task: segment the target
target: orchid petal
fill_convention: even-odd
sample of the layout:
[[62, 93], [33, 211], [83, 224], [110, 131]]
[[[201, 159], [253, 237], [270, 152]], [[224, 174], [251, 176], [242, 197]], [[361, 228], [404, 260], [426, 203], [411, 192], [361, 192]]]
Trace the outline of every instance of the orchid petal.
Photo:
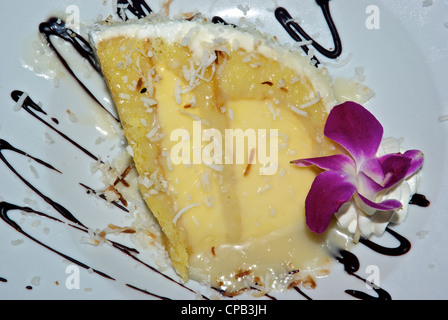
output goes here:
[[357, 188], [355, 179], [352, 175], [339, 171], [325, 171], [317, 176], [314, 181], [307, 196], [305, 203], [306, 219], [307, 224], [311, 231], [318, 233], [321, 233], [325, 231], [329, 225], [332, 217], [340, 208], [345, 203], [351, 199]]
[[363, 174], [379, 185], [383, 185], [382, 184], [384, 180], [385, 176], [382, 164], [379, 158], [373, 158], [365, 161], [362, 165], [360, 169], [359, 174]]
[[424, 154], [419, 150], [408, 150], [402, 155], [411, 159], [410, 167], [409, 168], [405, 178], [409, 177], [422, 167], [424, 160]]
[[369, 176], [367, 175], [362, 171], [360, 171], [357, 176], [358, 184], [358, 192], [364, 194], [366, 197], [371, 198], [375, 197], [378, 193], [384, 190], [383, 186], [378, 183]]
[[354, 102], [348, 101], [333, 108], [328, 116], [324, 131], [325, 135], [345, 148], [352, 156], [357, 163], [361, 164], [367, 159], [374, 158], [382, 140], [383, 128], [377, 119], [367, 110], [362, 106]]
[[394, 154], [390, 155], [386, 155], [378, 159], [381, 163], [385, 177], [384, 178], [382, 185], [385, 190], [392, 187], [405, 178], [408, 171], [410, 167], [411, 159], [404, 156], [400, 154]]
[[[347, 215], [351, 218], [355, 217], [355, 234], [377, 232], [384, 229], [397, 212], [405, 211], [407, 203], [403, 204], [393, 194], [397, 189], [393, 188], [419, 170], [423, 164], [423, 153], [418, 150], [411, 150], [404, 153], [392, 153], [379, 157], [375, 157], [382, 142], [383, 128], [376, 118], [362, 106], [354, 102], [348, 101], [333, 108], [328, 116], [323, 133], [330, 139], [344, 147], [348, 153], [323, 157], [299, 159], [290, 162], [299, 167], [315, 166], [325, 171], [315, 177], [305, 202], [306, 222], [310, 230], [317, 233], [322, 233], [327, 229], [334, 214], [350, 227], [353, 223], [344, 220]], [[343, 210], [343, 205], [349, 203], [355, 206], [354, 213], [350, 210]], [[377, 225], [381, 225], [381, 230], [374, 230], [369, 226], [372, 221]], [[361, 223], [365, 220], [370, 223]]]
[[[408, 154], [412, 156], [416, 159], [414, 160], [410, 157], [409, 157], [399, 153], [385, 155], [379, 158], [370, 159], [364, 162], [360, 171], [359, 176], [362, 176], [362, 182], [363, 187], [370, 187], [371, 191], [376, 190], [376, 192], [391, 188], [411, 174], [407, 174], [410, 170], [412, 173], [420, 167], [423, 160], [418, 153], [412, 152]], [[364, 178], [367, 177], [374, 181], [379, 186], [376, 186]], [[414, 161], [412, 170], [411, 168], [411, 164]], [[381, 186], [381, 189], [376, 187]]]
[[374, 202], [368, 199], [359, 193], [357, 193], [357, 194], [364, 204], [373, 209], [380, 211], [387, 211], [394, 210], [398, 209], [402, 207], [402, 203], [398, 200], [392, 199], [385, 200], [379, 203]]
[[290, 162], [296, 165], [296, 166], [303, 167], [314, 165], [324, 170], [339, 171], [343, 171], [355, 175], [355, 163], [352, 158], [346, 155], [342, 154], [331, 155], [331, 156], [302, 159], [292, 161]]

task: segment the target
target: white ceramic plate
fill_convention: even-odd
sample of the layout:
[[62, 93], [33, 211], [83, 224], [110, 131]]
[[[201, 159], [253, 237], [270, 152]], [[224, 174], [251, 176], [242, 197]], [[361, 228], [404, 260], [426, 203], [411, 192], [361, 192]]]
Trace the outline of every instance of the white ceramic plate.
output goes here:
[[[432, 202], [428, 208], [411, 206], [407, 221], [393, 228], [412, 242], [410, 253], [397, 257], [384, 256], [359, 245], [354, 251], [361, 264], [357, 274], [364, 278], [368, 277], [374, 265], [380, 273], [380, 286], [395, 299], [448, 299], [448, 289], [443, 281], [448, 260], [443, 246], [448, 240], [445, 230], [448, 224], [446, 209], [448, 202], [444, 196], [448, 190], [445, 178], [448, 173], [446, 136], [448, 123], [441, 121], [448, 112], [448, 93], [445, 89], [448, 66], [447, 21], [448, 3], [433, 1], [333, 0], [329, 5], [342, 40], [343, 52], [338, 62], [317, 55], [333, 75], [353, 76], [357, 67], [364, 67], [367, 85], [377, 93], [366, 105], [383, 124], [386, 136], [404, 138], [404, 148], [422, 150], [426, 156], [420, 190]], [[97, 189], [103, 186], [98, 175], [92, 174], [90, 168], [95, 161], [24, 110], [15, 110], [11, 92], [17, 90], [26, 91], [35, 102], [40, 102], [47, 115], [41, 115], [48, 123], [103, 159], [116, 152], [109, 149], [121, 141], [115, 136], [104, 136], [105, 122], [100, 119], [97, 106], [55, 59], [36, 55], [39, 24], [54, 15], [79, 13], [81, 35], [100, 14], [105, 17], [113, 13], [113, 0], [82, 1], [78, 0], [50, 1], [15, 0], [2, 3], [3, 18], [1, 22], [0, 99], [0, 137], [15, 147], [54, 166], [60, 173], [39, 164], [29, 158], [6, 150], [2, 153], [18, 172], [44, 195], [58, 202], [91, 228], [104, 228], [109, 222], [124, 226], [130, 224], [130, 214], [88, 195], [80, 182]], [[0, 219], [0, 299], [148, 299], [164, 297], [172, 299], [195, 299], [195, 291], [203, 292], [198, 284], [189, 282], [182, 286], [155, 272], [139, 261], [108, 245], [94, 246], [81, 242], [84, 233], [68, 225], [39, 216], [14, 210], [6, 212], [25, 232], [52, 249], [35, 242]], [[220, 16], [229, 22], [239, 24], [242, 17], [258, 26], [260, 30], [276, 36], [282, 42], [294, 42], [275, 19], [273, 11], [278, 6], [285, 7], [311, 35], [315, 36], [325, 47], [331, 47], [332, 43], [320, 9], [314, 2], [305, 0], [251, 1], [184, 1], [174, 0], [169, 5], [169, 14], [173, 16], [181, 13], [199, 11], [206, 17]], [[45, 199], [20, 180], [4, 163], [0, 162], [0, 200], [20, 206], [27, 206], [67, 222]], [[335, 263], [331, 276], [319, 280], [317, 289], [304, 291], [313, 299], [354, 299], [344, 291], [353, 288], [376, 297], [376, 293], [362, 282], [346, 273], [341, 264]], [[295, 291], [272, 295], [278, 299], [305, 299]], [[151, 249], [136, 256], [144, 262], [154, 264]], [[146, 1], [155, 12], [164, 10], [160, 1]], [[397, 242], [386, 236], [375, 240], [393, 247]], [[50, 249], [67, 255], [87, 266], [82, 267]], [[168, 269], [165, 274], [177, 281], [174, 271]], [[132, 246], [125, 235], [117, 239]], [[91, 268], [109, 275], [113, 280], [94, 272]], [[76, 115], [77, 121], [72, 121], [66, 110]], [[368, 24], [373, 14], [377, 14], [374, 25]], [[342, 62], [347, 62], [341, 67], [331, 66]], [[97, 144], [99, 136], [106, 140]], [[59, 125], [50, 119], [57, 118]]]

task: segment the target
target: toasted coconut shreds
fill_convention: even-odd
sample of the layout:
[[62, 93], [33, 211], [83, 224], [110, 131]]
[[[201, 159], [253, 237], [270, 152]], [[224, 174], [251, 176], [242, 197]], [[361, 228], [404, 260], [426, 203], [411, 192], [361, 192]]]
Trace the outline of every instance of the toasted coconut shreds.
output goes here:
[[118, 199], [126, 208], [128, 204], [128, 202], [127, 201], [117, 189], [113, 186], [109, 186], [104, 192], [105, 197], [108, 202], [116, 202]]
[[112, 203], [120, 201], [126, 208], [128, 206], [128, 202], [124, 197], [121, 192], [117, 189], [117, 186], [120, 182], [124, 187], [128, 188], [130, 186], [128, 182], [125, 180], [126, 176], [130, 173], [133, 168], [134, 167], [130, 165], [125, 168], [125, 169], [122, 174], [119, 175], [112, 184], [105, 189], [101, 192], [106, 200], [107, 201]]
[[136, 232], [135, 228], [129, 227], [121, 227], [111, 224], [109, 224], [108, 227], [116, 233], [116, 232], [123, 233], [136, 233]]
[[125, 179], [128, 174], [129, 174], [133, 167], [129, 165], [130, 166], [127, 166], [123, 173], [116, 179], [113, 185], [115, 186], [120, 182], [127, 187], [129, 187], [129, 185]]
[[311, 275], [309, 275], [304, 279], [302, 279], [291, 281], [288, 286], [288, 289], [292, 289], [292, 288], [301, 286], [308, 289], [315, 289], [316, 287], [316, 283], [314, 279], [313, 279]]
[[[109, 244], [109, 240], [106, 238], [108, 234], [112, 234], [116, 235], [121, 234], [133, 234], [137, 233], [136, 228], [132, 227], [120, 227], [110, 223], [107, 227], [102, 230], [97, 229], [95, 230], [88, 230], [88, 237], [83, 237], [81, 242], [97, 246], [104, 243]], [[157, 238], [153, 233], [151, 237]]]
[[255, 148], [252, 148], [250, 154], [249, 160], [247, 165], [243, 172], [243, 176], [247, 176], [249, 174], [251, 167], [252, 164], [254, 160], [255, 152]]
[[242, 289], [235, 291], [230, 292], [224, 291], [220, 293], [225, 297], [234, 297], [242, 294], [249, 288], [242, 288]]
[[235, 279], [238, 279], [251, 274], [253, 272], [250, 270], [241, 270], [236, 274], [235, 275]]

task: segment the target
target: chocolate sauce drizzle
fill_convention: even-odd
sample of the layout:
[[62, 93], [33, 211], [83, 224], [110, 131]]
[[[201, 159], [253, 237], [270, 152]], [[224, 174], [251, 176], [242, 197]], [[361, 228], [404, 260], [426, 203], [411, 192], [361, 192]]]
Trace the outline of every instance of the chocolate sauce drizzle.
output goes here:
[[214, 16], [212, 19], [212, 23], [218, 24], [220, 23], [226, 25], [232, 25], [234, 27], [238, 27], [234, 24], [229, 23], [222, 18], [223, 17], [218, 16]]
[[[330, 50], [326, 49], [306, 33], [302, 27], [296, 22], [285, 8], [279, 6], [275, 11], [275, 17], [282, 26], [295, 41], [300, 42], [305, 40], [312, 41], [312, 46], [321, 54], [328, 58], [335, 59], [341, 55], [342, 51], [342, 43], [337, 29], [332, 17], [329, 5], [329, 0], [316, 0], [316, 3], [320, 6], [332, 36], [334, 45], [334, 49]], [[308, 45], [305, 45], [301, 47], [307, 55], [309, 51]], [[313, 55], [313, 59], [319, 64], [319, 60]]]
[[56, 36], [72, 45], [76, 52], [88, 61], [95, 71], [102, 74], [100, 65], [96, 57], [94, 50], [86, 39], [71, 29], [67, 27], [65, 22], [59, 18], [53, 17], [39, 25], [39, 30], [52, 50], [65, 68], [91, 98], [107, 112], [119, 123], [119, 119], [108, 110], [76, 75], [67, 62], [54, 45], [51, 40], [51, 36]]
[[410, 251], [411, 247], [410, 241], [396, 232], [387, 227], [385, 231], [392, 235], [395, 239], [399, 241], [399, 245], [393, 248], [385, 247], [375, 243], [370, 240], [362, 237], [359, 241], [374, 251], [380, 253], [384, 255], [393, 256], [398, 256], [403, 255]]
[[88, 61], [91, 66], [98, 72], [101, 72], [101, 68], [95, 56], [94, 50], [91, 46], [89, 42], [77, 33], [71, 29], [66, 27], [65, 23], [61, 18], [51, 17], [48, 21], [44, 22], [39, 25], [39, 30], [46, 40], [49, 46], [54, 50], [58, 57], [64, 64], [66, 67], [66, 63], [60, 54], [56, 49], [51, 41], [50, 36], [56, 36], [71, 44], [76, 51], [84, 58]]
[[430, 201], [424, 195], [417, 193], [415, 194], [414, 194], [409, 202], [409, 204], [417, 205], [418, 206], [423, 207], [427, 207], [430, 205]]
[[303, 296], [306, 300], [313, 300], [313, 299], [302, 291], [298, 286], [294, 286], [293, 289], [298, 293]]
[[[21, 106], [22, 108], [35, 118], [57, 133], [62, 137], [97, 162], [99, 158], [75, 141], [59, 130], [42, 118], [35, 112], [38, 112], [46, 116], [47, 114], [43, 109], [28, 96], [24, 100]], [[19, 90], [15, 90], [11, 92], [11, 96], [14, 101], [18, 102], [24, 93], [24, 92]], [[59, 123], [54, 121], [54, 118], [51, 119], [56, 123]]]
[[51, 205], [54, 209], [67, 219], [83, 227], [83, 224], [74, 217], [65, 207], [54, 201], [49, 197], [45, 195], [24, 178], [23, 176], [18, 173], [15, 169], [9, 162], [3, 154], [4, 150], [9, 150], [29, 158], [46, 167], [59, 173], [61, 172], [46, 162], [43, 161], [28, 154], [21, 150], [14, 147], [6, 141], [0, 138], [0, 159], [17, 177], [46, 202]]
[[126, 15], [125, 9], [126, 10], [130, 11], [133, 15], [139, 19], [145, 17], [150, 14], [152, 10], [144, 0], [118, 0], [117, 3], [117, 14], [122, 20], [126, 21], [130, 18]]
[[[9, 217], [9, 212], [13, 210], [19, 210], [30, 213], [33, 213], [44, 218], [50, 219], [56, 222], [62, 223], [77, 230], [87, 233], [89, 229], [79, 222], [72, 213], [62, 206], [46, 196], [20, 175], [6, 159], [3, 154], [3, 150], [10, 150], [30, 158], [53, 170], [57, 170], [49, 164], [41, 160], [31, 156], [21, 150], [14, 147], [4, 140], [0, 139], [0, 158], [17, 177], [54, 208], [65, 218], [71, 222], [67, 223], [59, 219], [33, 209], [28, 207], [23, 207], [6, 202], [0, 202], [0, 219], [12, 227], [17, 231], [47, 249], [59, 255], [85, 269], [89, 269], [89, 266], [61, 252], [56, 250], [25, 232], [16, 222]], [[166, 275], [140, 259], [136, 255], [140, 253], [134, 248], [129, 247], [114, 241], [110, 241], [112, 246], [133, 259], [164, 278], [177, 284], [181, 287], [191, 292], [195, 293], [192, 289]], [[141, 292], [145, 292], [147, 294], [164, 300], [169, 298], [160, 296], [143, 289], [138, 289], [137, 287], [127, 284], [128, 287], [137, 289]], [[116, 280], [102, 271], [93, 269], [94, 272], [110, 280]], [[204, 295], [203, 298], [208, 299]]]
[[[124, 211], [125, 212], [129, 212], [129, 210], [125, 207], [116, 201], [111, 201], [113, 202], [109, 202], [118, 208]], [[92, 188], [82, 183], [78, 183], [87, 190], [87, 193], [97, 194], [97, 192]], [[102, 199], [106, 201], [107, 201], [106, 196], [103, 194], [99, 194], [98, 196]]]
[[[349, 275], [353, 276], [369, 285], [377, 294], [377, 297], [372, 296], [360, 291], [349, 289], [345, 290], [346, 293], [358, 299], [367, 300], [391, 300], [392, 298], [388, 292], [356, 274], [359, 269], [360, 264], [356, 255], [346, 250], [341, 249], [335, 259], [339, 262], [344, 265], [344, 269]], [[411, 248], [411, 244], [409, 240], [389, 227], [384, 230], [397, 240], [399, 244], [395, 247], [386, 247], [378, 244], [367, 238], [362, 238], [358, 241], [370, 249], [380, 254], [391, 256], [400, 256], [409, 252]], [[430, 202], [424, 195], [419, 194], [415, 194], [411, 199], [409, 203], [413, 204], [416, 202], [417, 205], [425, 207], [429, 206]], [[294, 287], [295, 290], [307, 299], [311, 300], [311, 298], [298, 288]]]
[[340, 250], [339, 255], [335, 257], [337, 261], [344, 265], [344, 269], [349, 275], [353, 276], [371, 286], [373, 290], [377, 293], [378, 297], [371, 296], [363, 292], [357, 290], [349, 289], [345, 290], [346, 293], [356, 298], [364, 300], [390, 300], [392, 299], [389, 293], [383, 289], [376, 286], [365, 279], [354, 273], [359, 270], [360, 264], [358, 258], [352, 253], [348, 251], [344, 250]]
[[[32, 209], [28, 207], [23, 207], [5, 202], [0, 202], [0, 219], [12, 227], [17, 231], [33, 241], [54, 253], [83, 268], [93, 270], [93, 272], [107, 279], [115, 281], [116, 279], [103, 272], [93, 268], [78, 260], [51, 247], [32, 236], [26, 232], [12, 219], [9, 216], [10, 211], [18, 210], [35, 214], [44, 218], [50, 219], [57, 222], [66, 224], [61, 220], [46, 214]], [[153, 271], [178, 284], [191, 291], [193, 291], [158, 271], [152, 267], [135, 257], [135, 255], [139, 253], [136, 249], [128, 247], [117, 242], [111, 241], [113, 247], [117, 249], [145, 265]], [[127, 283], [126, 286], [139, 291], [156, 298], [163, 300], [169, 300], [169, 298], [155, 294], [144, 289], [137, 288], [137, 287]], [[87, 228], [83, 229], [69, 224], [66, 225], [75, 228], [80, 231], [87, 233]]]
[[[73, 263], [85, 269], [89, 269], [89, 266], [49, 246], [32, 236], [23, 230], [14, 220], [9, 217], [9, 212], [15, 210], [19, 210], [30, 213], [33, 213], [37, 215], [57, 222], [64, 223], [62, 220], [56, 218], [41, 212], [36, 211], [28, 207], [22, 207], [6, 202], [0, 202], [0, 218], [6, 223], [12, 227], [18, 232], [35, 242], [49, 250], [55, 253]], [[116, 280], [103, 272], [97, 270], [92, 268], [95, 273], [109, 279]]]

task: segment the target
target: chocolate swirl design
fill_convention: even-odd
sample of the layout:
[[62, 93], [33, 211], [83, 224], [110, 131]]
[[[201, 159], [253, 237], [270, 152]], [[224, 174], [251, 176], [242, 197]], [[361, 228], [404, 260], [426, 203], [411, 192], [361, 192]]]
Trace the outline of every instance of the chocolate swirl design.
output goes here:
[[61, 173], [61, 172], [46, 162], [30, 155], [21, 150], [14, 147], [6, 141], [0, 138], [0, 159], [17, 177], [46, 202], [49, 204], [64, 217], [72, 222], [82, 226], [84, 225], [77, 219], [64, 207], [49, 197], [45, 195], [24, 178], [23, 176], [19, 174], [6, 158], [3, 153], [4, 150], [9, 150], [29, 158], [50, 169]]
[[117, 3], [117, 14], [122, 20], [127, 21], [129, 18], [126, 13], [126, 10], [130, 11], [133, 15], [139, 19], [145, 17], [150, 14], [152, 10], [144, 0], [118, 0]]
[[411, 247], [410, 241], [396, 232], [387, 227], [385, 231], [392, 235], [395, 239], [399, 241], [399, 245], [394, 248], [390, 248], [379, 245], [370, 240], [362, 237], [359, 241], [371, 249], [379, 253], [386, 255], [393, 256], [397, 256], [405, 254], [410, 251]]
[[[330, 50], [326, 49], [306, 33], [304, 29], [296, 22], [285, 8], [280, 7], [275, 10], [275, 17], [282, 26], [295, 41], [300, 42], [304, 40], [311, 41], [311, 45], [321, 54], [328, 58], [335, 59], [341, 55], [342, 51], [342, 43], [337, 29], [332, 17], [329, 5], [329, 0], [316, 0], [316, 3], [320, 6], [332, 36], [334, 44], [334, 49]], [[305, 53], [308, 54], [310, 49], [305, 45], [301, 47]], [[314, 56], [313, 58], [318, 64], [319, 60]]]
[[371, 296], [363, 292], [357, 290], [349, 289], [345, 290], [346, 293], [356, 298], [364, 300], [390, 300], [392, 299], [389, 293], [383, 289], [371, 283], [365, 279], [356, 274], [359, 269], [360, 264], [358, 258], [352, 253], [348, 251], [344, 250], [340, 250], [339, 255], [335, 257], [337, 261], [344, 265], [344, 269], [349, 275], [353, 276], [369, 285], [377, 294], [379, 296], [375, 297]]
[[[320, 53], [326, 57], [332, 59], [338, 58], [342, 52], [342, 43], [336, 26], [333, 20], [329, 6], [329, 0], [316, 0], [316, 3], [320, 6], [330, 31], [332, 38], [333, 38], [334, 48], [330, 50], [325, 48], [310, 36], [306, 32], [292, 17], [286, 8], [278, 7], [275, 11], [275, 18], [293, 39], [298, 42], [307, 41], [311, 41], [311, 45]], [[219, 16], [215, 16], [211, 19], [213, 23], [221, 23], [227, 25], [237, 26], [229, 23]], [[301, 47], [305, 54], [309, 54], [309, 50], [308, 45], [302, 45]], [[317, 66], [321, 63], [314, 54], [311, 59], [315, 61], [315, 65]]]
[[[92, 268], [88, 265], [62, 252], [57, 250], [27, 233], [12, 219], [10, 218], [9, 213], [12, 211], [19, 210], [25, 212], [34, 214], [44, 218], [52, 220], [56, 222], [65, 224], [69, 227], [76, 228], [76, 230], [87, 233], [87, 228], [76, 227], [70, 224], [67, 224], [61, 220], [53, 217], [42, 212], [36, 211], [31, 208], [18, 206], [7, 202], [0, 202], [0, 219], [13, 228], [18, 232], [38, 244], [50, 251], [60, 256], [74, 264], [85, 269], [91, 270], [98, 275], [103, 277], [109, 280], [116, 281], [116, 279], [102, 271]], [[138, 251], [115, 242], [112, 242], [113, 247], [128, 255], [133, 257]], [[169, 300], [169, 298], [155, 294], [146, 290], [138, 288], [136, 286], [129, 284], [125, 285], [129, 287], [161, 300]], [[173, 281], [175, 280], [169, 279]]]
[[[47, 114], [43, 109], [28, 96], [26, 96], [21, 105], [21, 109], [22, 108], [36, 119], [61, 136], [94, 160], [98, 162], [98, 157], [88, 150], [82, 146], [74, 140], [56, 128], [47, 121], [41, 117], [40, 117], [38, 113], [42, 114], [46, 116]], [[19, 101], [25, 93], [20, 90], [15, 90], [11, 92], [11, 97], [17, 104]], [[58, 123], [57, 119], [52, 118], [53, 122]]]
[[58, 37], [71, 45], [79, 55], [88, 61], [90, 65], [97, 73], [101, 74], [101, 68], [97, 59], [94, 51], [89, 42], [83, 37], [74, 31], [67, 27], [65, 22], [59, 18], [53, 17], [44, 22], [39, 25], [39, 30], [52, 50], [56, 55], [58, 59], [69, 73], [92, 99], [112, 116], [119, 123], [119, 119], [107, 108], [106, 108], [80, 79], [61, 54], [51, 40], [51, 36], [55, 36]]
[[[37, 239], [26, 232], [12, 219], [9, 216], [9, 211], [20, 210], [24, 212], [36, 214], [36, 215], [61, 223], [65, 223], [61, 220], [41, 212], [36, 211], [28, 207], [22, 207], [6, 202], [0, 202], [0, 218], [7, 224], [13, 228], [18, 232], [42, 246], [51, 251], [57, 254], [71, 262], [83, 268], [87, 269], [91, 268], [89, 266], [63, 253], [56, 250]], [[108, 279], [115, 280], [108, 275], [102, 272], [92, 268], [94, 272]], [[78, 228], [78, 230], [84, 230], [79, 228]]]
[[214, 16], [212, 19], [212, 22], [216, 24], [220, 23], [226, 25], [232, 25], [234, 27], [238, 27], [234, 24], [229, 23], [222, 18], [223, 17], [218, 16]]
[[[75, 229], [81, 232], [88, 233], [89, 228], [83, 224], [66, 208], [44, 194], [21, 175], [5, 157], [3, 151], [8, 150], [29, 158], [52, 170], [62, 173], [47, 162], [32, 156], [25, 152], [13, 146], [5, 140], [0, 139], [0, 159], [8, 168], [12, 172], [27, 186], [34, 192], [42, 198], [69, 222], [67, 223], [62, 220], [41, 212], [33, 210], [32, 208], [19, 206], [5, 201], [0, 202], [0, 219], [20, 233], [45, 248], [79, 266], [86, 269], [90, 269], [88, 265], [77, 260], [66, 254], [54, 249], [45, 243], [37, 239], [26, 232], [12, 219], [8, 216], [10, 211], [19, 210], [37, 215], [43, 218], [49, 219]], [[195, 292], [185, 285], [171, 278], [137, 257], [139, 251], [114, 241], [110, 241], [112, 246], [157, 274], [187, 290], [193, 293]], [[166, 300], [167, 298], [136, 287], [130, 284], [125, 284], [129, 287], [157, 298]], [[101, 271], [93, 269], [92, 270], [97, 274], [105, 278], [112, 280], [117, 280]]]

